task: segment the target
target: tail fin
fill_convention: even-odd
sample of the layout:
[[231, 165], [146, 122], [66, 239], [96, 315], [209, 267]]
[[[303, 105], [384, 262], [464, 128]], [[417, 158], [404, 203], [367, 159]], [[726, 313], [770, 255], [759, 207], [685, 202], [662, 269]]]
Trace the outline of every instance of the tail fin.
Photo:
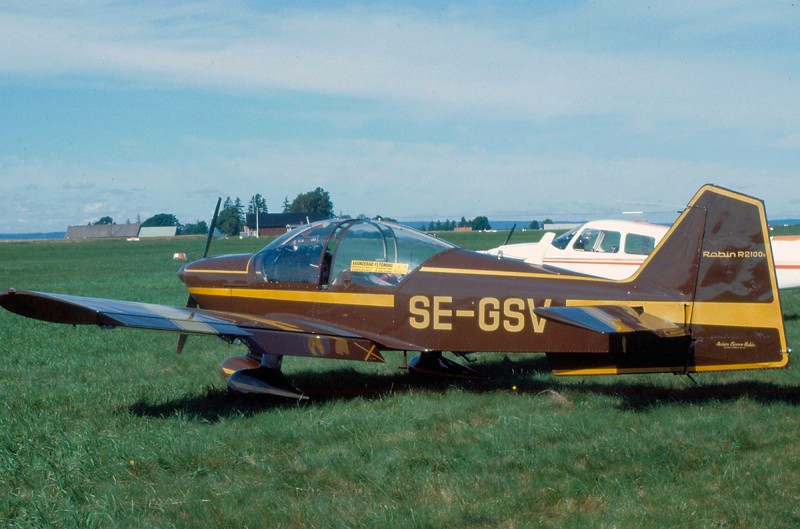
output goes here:
[[581, 358], [576, 355], [552, 356], [551, 364], [558, 374], [598, 374], [656, 372], [693, 372], [723, 370], [778, 368], [788, 366], [789, 356], [764, 205], [760, 200], [712, 185], [701, 188], [658, 246], [635, 275], [619, 284], [625, 287], [629, 307], [678, 325], [685, 329], [684, 340], [631, 335], [619, 338], [619, 347], [608, 354]]
[[695, 371], [784, 367], [788, 365], [788, 350], [764, 205], [760, 200], [712, 185], [707, 185], [701, 188], [657, 248], [631, 280], [634, 289], [649, 292], [661, 292], [674, 297], [675, 293], [685, 300], [685, 325], [688, 325], [693, 344], [693, 351], [686, 370]]
[[697, 302], [707, 301], [726, 302], [770, 302], [778, 298], [774, 267], [763, 201], [711, 185], [707, 185], [700, 189], [659, 245], [632, 280], [639, 284], [682, 294]]

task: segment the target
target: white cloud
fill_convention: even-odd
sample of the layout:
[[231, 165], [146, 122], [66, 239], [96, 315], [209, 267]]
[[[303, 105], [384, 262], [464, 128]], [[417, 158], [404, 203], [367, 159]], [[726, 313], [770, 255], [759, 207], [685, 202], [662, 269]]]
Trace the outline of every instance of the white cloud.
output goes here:
[[85, 213], [96, 213], [103, 210], [107, 206], [101, 202], [95, 202], [88, 204], [84, 205], [82, 211]]
[[[150, 10], [123, 4], [75, 11], [56, 10], [56, 16], [39, 12], [0, 15], [0, 68], [7, 73], [50, 77], [95, 76], [143, 86], [201, 88], [230, 91], [284, 90], [383, 100], [426, 106], [428, 111], [500, 113], [538, 119], [562, 115], [620, 115], [630, 119], [702, 121], [705, 125], [737, 123], [757, 125], [764, 121], [795, 122], [800, 116], [800, 93], [790, 75], [764, 64], [763, 58], [721, 53], [721, 48], [702, 43], [694, 50], [654, 50], [649, 46], [597, 51], [582, 39], [540, 29], [548, 19], [531, 18], [528, 29], [507, 30], [512, 21], [484, 21], [465, 18], [432, 18], [430, 12], [396, 9], [348, 9], [317, 12], [298, 10], [269, 13], [214, 2]], [[716, 21], [704, 8], [687, 9], [682, 17], [666, 6], [649, 12], [649, 22], [676, 31], [670, 24], [693, 22], [693, 34], [705, 32], [748, 32], [744, 9], [732, 10], [725, 23]], [[557, 15], [555, 21], [571, 15], [580, 27], [593, 28], [587, 17], [595, 14], [594, 25], [608, 29], [609, 10], [598, 13], [591, 6]], [[628, 3], [622, 19], [645, 16]]]

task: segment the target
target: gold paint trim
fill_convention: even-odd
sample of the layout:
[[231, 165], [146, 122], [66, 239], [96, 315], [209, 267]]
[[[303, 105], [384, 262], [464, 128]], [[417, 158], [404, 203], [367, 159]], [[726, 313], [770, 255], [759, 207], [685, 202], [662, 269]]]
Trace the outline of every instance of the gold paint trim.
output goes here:
[[269, 290], [238, 288], [202, 288], [189, 288], [191, 294], [211, 296], [297, 302], [364, 306], [394, 308], [395, 304], [395, 296], [391, 294], [371, 294], [283, 290]]
[[[553, 373], [558, 376], [574, 376], [636, 374], [667, 373], [683, 373], [685, 369], [676, 367], [672, 370], [667, 366], [662, 367], [634, 368], [619, 368], [611, 366], [595, 368], [560, 370], [553, 370]], [[686, 371], [694, 373], [722, 371], [754, 370], [761, 369], [774, 369], [785, 368], [789, 362], [789, 354], [783, 351], [781, 360], [773, 362], [754, 363], [746, 364], [731, 364], [690, 366]]]
[[746, 327], [762, 327], [769, 326], [764, 322], [774, 322], [776, 314], [780, 314], [780, 305], [778, 301], [764, 303], [722, 302], [677, 302], [637, 301], [623, 302], [616, 300], [565, 300], [565, 306], [590, 307], [601, 305], [618, 306], [628, 308], [642, 307], [644, 312], [681, 325], [688, 314], [689, 322], [693, 324]]
[[471, 275], [484, 276], [507, 277], [530, 278], [543, 278], [565, 280], [585, 281], [608, 282], [615, 282], [615, 281], [603, 278], [574, 276], [560, 276], [556, 274], [550, 274], [530, 272], [497, 271], [493, 270], [471, 269], [436, 267], [424, 266], [419, 269], [419, 272], [460, 275]]
[[248, 274], [250, 270], [242, 270], [244, 271], [236, 270], [232, 270], [210, 269], [198, 269], [190, 268], [186, 270], [193, 273], [223, 274]]

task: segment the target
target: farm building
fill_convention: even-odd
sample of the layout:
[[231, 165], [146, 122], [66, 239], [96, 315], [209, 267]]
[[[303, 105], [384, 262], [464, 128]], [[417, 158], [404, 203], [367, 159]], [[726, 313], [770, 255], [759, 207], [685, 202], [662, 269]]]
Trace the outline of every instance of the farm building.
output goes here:
[[138, 236], [141, 225], [140, 223], [133, 223], [129, 224], [108, 224], [88, 225], [68, 226], [65, 237], [67, 239], [87, 239], [110, 238], [129, 238]]
[[68, 226], [65, 237], [67, 239], [92, 239], [115, 238], [141, 238], [172, 237], [176, 236], [178, 227], [176, 226], [162, 227], [142, 227], [140, 223], [130, 223], [128, 224], [108, 224]]
[[139, 231], [138, 237], [143, 238], [172, 237], [176, 237], [178, 226], [149, 226], [147, 227], [141, 227]]
[[248, 236], [256, 236], [256, 230], [259, 236], [275, 236], [280, 235], [291, 229], [301, 225], [329, 218], [327, 215], [316, 213], [286, 213], [276, 214], [260, 213], [257, 220], [255, 214], [246, 214], [245, 233]]

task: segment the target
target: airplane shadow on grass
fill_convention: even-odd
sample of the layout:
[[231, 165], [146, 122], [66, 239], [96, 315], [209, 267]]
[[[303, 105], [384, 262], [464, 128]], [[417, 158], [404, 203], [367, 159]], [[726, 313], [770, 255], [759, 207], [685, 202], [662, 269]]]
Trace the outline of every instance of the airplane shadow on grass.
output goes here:
[[698, 384], [681, 388], [637, 382], [627, 382], [622, 377], [612, 384], [566, 382], [553, 376], [542, 378], [533, 375], [550, 374], [550, 369], [544, 356], [510, 362], [507, 358], [493, 362], [481, 363], [479, 369], [485, 378], [478, 380], [445, 380], [399, 372], [392, 374], [369, 374], [345, 368], [318, 372], [300, 372], [292, 374], [291, 379], [298, 387], [307, 389], [308, 400], [302, 401], [267, 396], [234, 394], [225, 388], [209, 388], [205, 394], [159, 403], [140, 401], [131, 405], [128, 410], [135, 415], [160, 418], [181, 415], [213, 422], [234, 416], [251, 416], [271, 410], [317, 405], [326, 402], [361, 398], [366, 400], [379, 399], [412, 391], [442, 393], [453, 389], [473, 393], [507, 392], [511, 394], [543, 395], [568, 404], [570, 394], [590, 394], [611, 396], [619, 399], [618, 408], [623, 411], [645, 412], [659, 406], [728, 401], [747, 398], [766, 404], [779, 403], [800, 405], [800, 388], [759, 381], [714, 382], [704, 385], [701, 378]]

